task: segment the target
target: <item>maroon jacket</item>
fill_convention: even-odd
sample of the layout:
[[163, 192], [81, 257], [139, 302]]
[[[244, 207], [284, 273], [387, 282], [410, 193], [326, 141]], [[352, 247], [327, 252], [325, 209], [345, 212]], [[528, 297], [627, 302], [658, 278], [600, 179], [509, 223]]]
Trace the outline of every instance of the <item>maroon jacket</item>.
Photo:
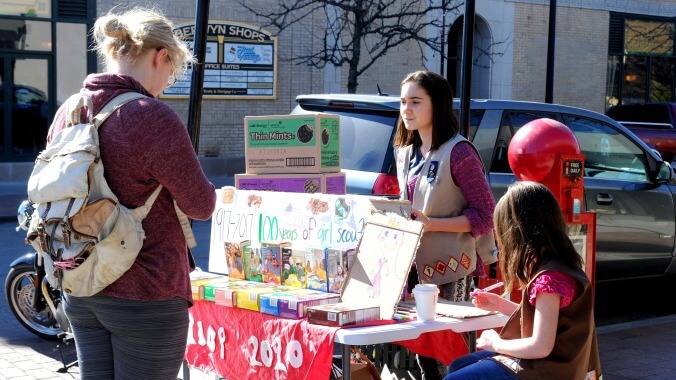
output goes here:
[[[138, 92], [149, 97], [131, 101], [110, 116], [99, 129], [101, 155], [104, 166], [104, 175], [111, 189], [118, 197], [121, 204], [133, 209], [143, 205], [158, 185], [162, 184], [163, 188], [143, 224], [146, 235], [142, 249], [132, 267], [122, 277], [101, 292], [106, 295], [135, 300], [166, 300], [177, 296], [192, 301], [189, 276], [191, 270], [186, 242], [173, 206], [173, 199], [189, 218], [203, 220], [210, 218], [215, 207], [216, 196], [215, 189], [203, 172], [195, 153], [186, 128], [174, 110], [163, 102], [154, 98], [132, 77], [119, 74], [102, 73], [89, 75], [85, 80], [82, 92], [92, 98], [95, 116], [107, 102], [119, 94], [132, 91]], [[65, 126], [65, 111], [63, 105], [57, 112], [48, 135], [48, 140]]]

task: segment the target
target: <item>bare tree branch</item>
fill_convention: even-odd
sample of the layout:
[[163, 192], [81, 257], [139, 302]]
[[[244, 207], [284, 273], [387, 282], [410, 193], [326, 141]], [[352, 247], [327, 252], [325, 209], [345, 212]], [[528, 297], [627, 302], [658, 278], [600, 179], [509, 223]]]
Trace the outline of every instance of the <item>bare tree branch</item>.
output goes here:
[[426, 31], [428, 27], [437, 30], [442, 27], [442, 19], [429, 16], [443, 12], [460, 13], [460, 8], [463, 4], [462, 0], [431, 1], [415, 0], [279, 0], [276, 5], [268, 4], [267, 9], [253, 7], [248, 0], [238, 0], [238, 4], [264, 21], [262, 27], [268, 29], [275, 35], [279, 35], [297, 25], [312, 24], [311, 17], [323, 17], [326, 27], [317, 32], [313, 27], [304, 26], [310, 36], [321, 43], [305, 52], [296, 53], [292, 56], [284, 59], [291, 62], [321, 69], [328, 64], [348, 67], [348, 92], [352, 93], [356, 92], [359, 77], [394, 48], [405, 43], [414, 42], [420, 50], [422, 58], [426, 47], [437, 53], [442, 53], [441, 39], [438, 34], [428, 38]]

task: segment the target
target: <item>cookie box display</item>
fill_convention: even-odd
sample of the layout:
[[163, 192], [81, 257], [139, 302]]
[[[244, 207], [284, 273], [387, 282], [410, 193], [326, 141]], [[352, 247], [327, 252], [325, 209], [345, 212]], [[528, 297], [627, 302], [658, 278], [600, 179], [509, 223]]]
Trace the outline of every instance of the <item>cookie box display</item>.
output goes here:
[[305, 288], [306, 279], [305, 270], [305, 253], [304, 249], [296, 248], [289, 246], [284, 246], [282, 249], [282, 285], [288, 286], [294, 288]]
[[318, 247], [308, 247], [306, 250], [306, 264], [305, 268], [306, 276], [306, 288], [326, 292], [328, 291], [328, 287], [326, 267], [326, 249]]
[[228, 277], [235, 279], [245, 279], [244, 270], [244, 263], [242, 246], [250, 243], [247, 241], [244, 242], [224, 242], [225, 262], [226, 262]]
[[341, 167], [339, 121], [339, 116], [319, 113], [312, 114], [259, 116], [248, 116], [244, 117], [245, 137], [246, 174], [309, 173], [340, 172]]
[[356, 249], [336, 248], [328, 248], [326, 251], [326, 260], [328, 283], [328, 291], [334, 293], [340, 294], [352, 262], [356, 254]]
[[292, 319], [301, 319], [306, 317], [306, 307], [340, 302], [340, 298], [338, 294], [327, 293], [308, 289], [295, 289], [284, 292], [273, 292], [260, 295], [260, 311], [264, 313]]
[[219, 283], [214, 289], [214, 302], [218, 305], [230, 307], [237, 307], [237, 292], [257, 285], [261, 283], [244, 280], [239, 280], [237, 281], [233, 281], [229, 283]]
[[256, 311], [260, 310], [259, 300], [260, 294], [269, 293], [277, 291], [287, 291], [289, 288], [267, 283], [255, 283], [257, 284], [240, 289], [236, 289], [237, 307]]
[[215, 302], [216, 298], [215, 290], [218, 288], [232, 286], [232, 284], [243, 281], [239, 279], [234, 279], [228, 276], [224, 276], [218, 280], [211, 281], [203, 285], [202, 295], [205, 301]]
[[255, 190], [285, 192], [304, 193], [316, 193], [342, 195], [346, 194], [346, 184], [345, 173], [339, 172], [337, 173], [292, 174], [235, 174], [235, 187], [240, 190]]
[[242, 253], [245, 279], [249, 281], [259, 282], [263, 282], [263, 260], [260, 248], [251, 246], [251, 241], [246, 241], [240, 242]]
[[282, 265], [282, 251], [283, 247], [290, 246], [291, 243], [287, 242], [275, 243], [277, 242], [262, 242], [261, 245], [262, 269], [261, 273], [263, 278], [263, 282], [277, 285], [281, 285]]
[[307, 314], [308, 322], [321, 325], [339, 327], [355, 324], [359, 324], [372, 321], [380, 320], [380, 306], [367, 306], [353, 305], [345, 303], [336, 303], [307, 307]]
[[200, 271], [194, 271], [190, 273], [190, 276], [192, 296], [194, 300], [204, 300], [204, 285], [210, 282], [219, 281], [223, 281], [224, 277], [227, 282], [227, 277], [222, 274]]

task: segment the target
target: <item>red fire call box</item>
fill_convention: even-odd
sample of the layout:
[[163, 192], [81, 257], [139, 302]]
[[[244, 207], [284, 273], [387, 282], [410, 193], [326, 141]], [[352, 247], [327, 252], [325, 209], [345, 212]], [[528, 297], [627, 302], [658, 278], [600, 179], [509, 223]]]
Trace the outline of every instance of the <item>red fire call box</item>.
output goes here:
[[[518, 179], [524, 181], [535, 181], [544, 184], [557, 198], [568, 226], [568, 234], [576, 249], [583, 259], [585, 272], [594, 285], [595, 275], [596, 213], [584, 211], [584, 155], [580, 153], [579, 145], [573, 133], [563, 124], [555, 120], [543, 118], [528, 122], [515, 133], [509, 145], [508, 156], [510, 166]], [[501, 280], [499, 269], [494, 278], [479, 278], [479, 287], [483, 288]], [[521, 292], [515, 289], [510, 295], [512, 302], [521, 302]]]

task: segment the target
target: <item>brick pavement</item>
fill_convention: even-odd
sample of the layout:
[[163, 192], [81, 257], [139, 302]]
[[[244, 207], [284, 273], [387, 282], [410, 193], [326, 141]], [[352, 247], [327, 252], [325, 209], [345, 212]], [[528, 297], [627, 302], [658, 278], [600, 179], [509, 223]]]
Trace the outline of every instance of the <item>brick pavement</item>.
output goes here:
[[[676, 315], [647, 320], [599, 327], [598, 337], [605, 380], [653, 379], [674, 379], [676, 372]], [[72, 367], [65, 373], [58, 372], [62, 365], [57, 343], [43, 340], [30, 334], [8, 315], [2, 317], [0, 329], [0, 380], [32, 380], [79, 379], [78, 367]], [[73, 360], [75, 356], [74, 347], [61, 344], [66, 360]]]

